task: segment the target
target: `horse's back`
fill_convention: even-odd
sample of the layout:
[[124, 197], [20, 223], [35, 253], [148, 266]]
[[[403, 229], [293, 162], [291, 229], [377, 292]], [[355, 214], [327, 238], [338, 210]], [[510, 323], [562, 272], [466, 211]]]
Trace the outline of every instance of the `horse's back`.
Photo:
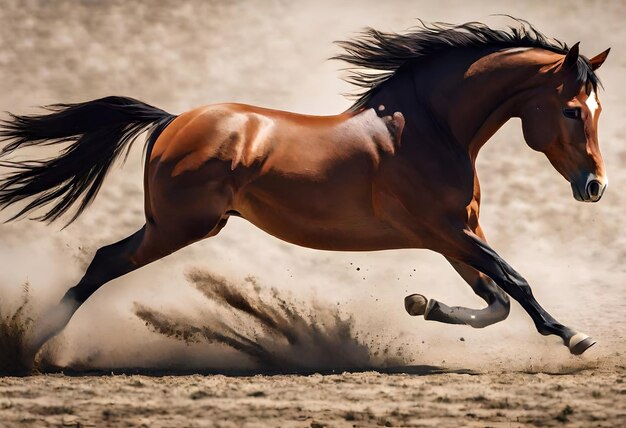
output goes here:
[[151, 159], [158, 158], [162, 161], [179, 161], [192, 153], [233, 162], [233, 170], [237, 165], [249, 166], [268, 152], [277, 148], [292, 149], [300, 158], [307, 154], [323, 156], [323, 151], [331, 147], [337, 152], [336, 144], [341, 143], [344, 151], [349, 150], [357, 145], [369, 142], [374, 138], [378, 144], [383, 143], [385, 150], [393, 150], [392, 143], [389, 138], [389, 131], [382, 120], [372, 112], [347, 113], [331, 116], [313, 116], [240, 104], [216, 104], [196, 108], [181, 115], [172, 122], [159, 138], [152, 151]]

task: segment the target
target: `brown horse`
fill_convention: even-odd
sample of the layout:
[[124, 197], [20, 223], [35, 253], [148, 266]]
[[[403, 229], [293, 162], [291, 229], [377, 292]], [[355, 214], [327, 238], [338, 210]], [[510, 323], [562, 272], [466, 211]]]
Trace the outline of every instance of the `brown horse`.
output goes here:
[[597, 202], [608, 184], [596, 136], [601, 107], [597, 96], [599, 81], [595, 73], [608, 56], [608, 50], [590, 59], [579, 55], [578, 43], [571, 47], [545, 36], [521, 20], [517, 28], [506, 31], [492, 29], [480, 23], [425, 25], [405, 34], [382, 33], [369, 28], [356, 40], [339, 43], [346, 51], [338, 57], [355, 67], [351, 80], [365, 89], [351, 109], [336, 116], [316, 117], [238, 104], [223, 104], [201, 107], [176, 116], [130, 98], [110, 97], [78, 104], [51, 106], [51, 113], [39, 116], [13, 116], [2, 124], [1, 135], [7, 143], [0, 155], [5, 158], [19, 148], [65, 143], [59, 157], [27, 162], [4, 160], [0, 165], [15, 169], [0, 182], [0, 208], [29, 199], [14, 219], [45, 205], [52, 207], [36, 219], [53, 221], [80, 202], [73, 221], [95, 196], [112, 162], [126, 151], [135, 137], [150, 128], [145, 169], [145, 225], [132, 235], [116, 243], [99, 249], [81, 281], [67, 292], [60, 303], [40, 318], [29, 344], [29, 359], [50, 338], [63, 329], [77, 309], [103, 284], [221, 231], [230, 216], [240, 216], [283, 241], [315, 249], [361, 251], [407, 248], [425, 248], [443, 254], [488, 307], [480, 310], [449, 306], [417, 294], [405, 298], [406, 311], [426, 319], [481, 328], [507, 318], [510, 295], [522, 305], [542, 335], [557, 334], [573, 354], [580, 354], [595, 343], [591, 338], [558, 322], [537, 303], [527, 282], [488, 245], [479, 223], [480, 187], [474, 164], [480, 148], [511, 117], [521, 117], [524, 137], [530, 148], [543, 152], [560, 174], [570, 183], [577, 201]]

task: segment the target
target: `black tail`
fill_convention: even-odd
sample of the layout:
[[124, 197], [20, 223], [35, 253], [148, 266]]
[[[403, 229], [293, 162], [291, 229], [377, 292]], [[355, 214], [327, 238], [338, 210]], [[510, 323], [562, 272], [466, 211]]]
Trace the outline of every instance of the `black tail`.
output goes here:
[[[74, 104], [59, 104], [47, 107], [49, 114], [32, 116], [11, 115], [11, 119], [0, 122], [0, 141], [8, 142], [0, 152], [0, 166], [15, 170], [0, 179], [0, 210], [29, 197], [35, 197], [9, 221], [16, 219], [42, 206], [51, 205], [49, 210], [34, 219], [51, 222], [56, 220], [80, 200], [80, 205], [68, 224], [75, 220], [95, 198], [108, 171], [115, 160], [123, 155], [127, 155], [133, 141], [138, 135], [147, 130], [151, 131], [147, 144], [152, 145], [158, 136], [175, 117], [167, 112], [131, 98], [113, 96], [87, 102]], [[66, 143], [59, 157], [20, 162], [1, 159], [19, 149], [32, 146], [47, 146]]]

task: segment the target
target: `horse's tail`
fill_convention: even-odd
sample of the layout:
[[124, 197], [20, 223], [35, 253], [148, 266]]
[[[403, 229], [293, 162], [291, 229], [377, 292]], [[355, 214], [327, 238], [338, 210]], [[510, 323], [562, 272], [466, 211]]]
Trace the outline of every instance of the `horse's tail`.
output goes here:
[[[131, 98], [112, 96], [87, 102], [74, 104], [60, 104], [48, 106], [49, 114], [30, 116], [11, 115], [10, 119], [0, 122], [0, 141], [8, 142], [0, 151], [0, 167], [13, 169], [8, 175], [0, 178], [0, 210], [25, 199], [34, 197], [29, 203], [8, 221], [16, 219], [42, 206], [52, 206], [49, 210], [34, 219], [51, 222], [57, 219], [79, 201], [79, 206], [68, 224], [75, 220], [95, 198], [108, 171], [115, 160], [127, 156], [131, 145], [138, 135], [150, 129], [147, 144], [149, 148], [164, 129], [176, 117], [162, 110]], [[34, 146], [48, 146], [56, 144], [66, 144], [57, 157], [29, 161], [1, 160], [18, 149]]]

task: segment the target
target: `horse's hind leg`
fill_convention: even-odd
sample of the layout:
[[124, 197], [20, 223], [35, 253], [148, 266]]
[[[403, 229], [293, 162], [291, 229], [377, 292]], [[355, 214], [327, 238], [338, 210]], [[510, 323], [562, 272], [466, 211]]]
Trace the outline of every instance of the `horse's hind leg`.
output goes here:
[[412, 316], [423, 315], [425, 319], [451, 324], [465, 324], [477, 328], [482, 328], [506, 319], [510, 310], [510, 302], [508, 296], [489, 278], [467, 265], [449, 258], [447, 259], [464, 280], [472, 287], [473, 291], [487, 303], [488, 307], [478, 310], [460, 306], [451, 307], [434, 299], [427, 300], [424, 296], [416, 294], [405, 297], [405, 308]]
[[211, 221], [180, 223], [182, 227], [162, 229], [153, 224], [149, 223], [132, 235], [116, 243], [103, 247], [98, 250], [80, 282], [75, 286], [68, 290], [60, 302], [38, 320], [25, 350], [24, 363], [30, 365], [39, 349], [50, 339], [59, 333], [68, 323], [73, 315], [84, 302], [103, 285], [112, 280], [168, 255], [187, 245], [207, 237], [215, 235], [225, 225], [226, 219], [221, 216], [215, 215]]
[[57, 305], [47, 312], [37, 321], [31, 338], [28, 344], [28, 357], [33, 357], [43, 344], [62, 330], [79, 307], [102, 285], [139, 267], [131, 258], [144, 239], [146, 230], [145, 226], [134, 234], [116, 243], [98, 249], [93, 259], [79, 283], [68, 291]]

